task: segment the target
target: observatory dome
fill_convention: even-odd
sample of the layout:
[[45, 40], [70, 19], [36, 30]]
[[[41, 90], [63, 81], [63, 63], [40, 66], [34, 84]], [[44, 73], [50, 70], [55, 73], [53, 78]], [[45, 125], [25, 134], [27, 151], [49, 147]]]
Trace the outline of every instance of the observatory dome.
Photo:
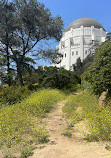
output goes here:
[[89, 27], [94, 26], [96, 28], [100, 28], [98, 29], [103, 28], [104, 32], [105, 31], [104, 27], [97, 21], [93, 19], [89, 18], [81, 18], [79, 19], [78, 19], [74, 21], [70, 24], [68, 26], [65, 30], [65, 32], [69, 31], [71, 28], [76, 29], [76, 28], [80, 28], [81, 26], [85, 27]]

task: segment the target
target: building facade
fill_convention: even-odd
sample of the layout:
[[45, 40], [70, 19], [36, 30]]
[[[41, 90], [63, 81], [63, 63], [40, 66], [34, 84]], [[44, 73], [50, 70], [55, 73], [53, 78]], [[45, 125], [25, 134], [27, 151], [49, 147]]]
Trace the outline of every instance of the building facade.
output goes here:
[[79, 56], [82, 62], [90, 53], [94, 53], [94, 52], [90, 50], [95, 46], [100, 45], [101, 43], [105, 41], [106, 36], [106, 32], [103, 26], [97, 21], [93, 19], [89, 18], [80, 18], [82, 19], [78, 19], [72, 22], [65, 30], [58, 46], [56, 47], [57, 51], [63, 55], [61, 62], [58, 64], [52, 64], [53, 66], [62, 67], [63, 67], [68, 70], [72, 70], [73, 64], [76, 64], [77, 58], [78, 60]]

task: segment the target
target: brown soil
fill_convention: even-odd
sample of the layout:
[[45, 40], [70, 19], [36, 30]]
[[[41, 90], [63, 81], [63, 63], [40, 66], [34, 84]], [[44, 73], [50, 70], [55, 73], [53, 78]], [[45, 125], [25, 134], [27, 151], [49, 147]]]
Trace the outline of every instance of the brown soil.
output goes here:
[[61, 135], [63, 132], [66, 126], [66, 121], [62, 114], [62, 108], [64, 105], [64, 101], [61, 102], [57, 104], [59, 105], [50, 113], [48, 115], [43, 121], [45, 122], [45, 126], [49, 133], [49, 138], [50, 140], [48, 144], [40, 145], [36, 147], [38, 148], [34, 151], [34, 155], [29, 157], [32, 158], [111, 158], [111, 152], [105, 149], [106, 144], [108, 144], [108, 142], [92, 142], [90, 143], [83, 140], [83, 132], [85, 129], [84, 127], [83, 129], [84, 123], [82, 122], [79, 124], [75, 125], [75, 131], [72, 137], [70, 138], [66, 137], [63, 135]]

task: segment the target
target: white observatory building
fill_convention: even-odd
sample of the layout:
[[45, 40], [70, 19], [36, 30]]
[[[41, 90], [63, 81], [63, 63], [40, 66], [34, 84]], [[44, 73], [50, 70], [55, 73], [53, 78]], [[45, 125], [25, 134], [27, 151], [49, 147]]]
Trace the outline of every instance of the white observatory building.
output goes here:
[[68, 70], [72, 70], [72, 67], [74, 63], [75, 65], [77, 58], [78, 60], [79, 56], [82, 62], [91, 52], [92, 51], [89, 51], [93, 45], [97, 44], [98, 45], [105, 41], [106, 36], [106, 32], [103, 26], [97, 21], [93, 19], [89, 18], [81, 18], [74, 21], [70, 24], [68, 26], [65, 30], [59, 44], [56, 48], [60, 54], [61, 53], [64, 56], [59, 64], [52, 64], [52, 66], [63, 67]]

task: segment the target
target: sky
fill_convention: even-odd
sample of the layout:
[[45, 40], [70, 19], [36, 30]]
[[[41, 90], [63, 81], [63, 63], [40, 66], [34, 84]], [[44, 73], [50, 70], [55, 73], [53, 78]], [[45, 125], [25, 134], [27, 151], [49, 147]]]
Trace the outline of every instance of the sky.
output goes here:
[[59, 15], [61, 16], [64, 23], [64, 28], [65, 28], [73, 21], [80, 18], [92, 18], [96, 20], [102, 24], [106, 30], [107, 32], [111, 31], [111, 0], [39, 0], [39, 2], [44, 3], [47, 8], [49, 8], [52, 14], [52, 16], [56, 16]]
[[[96, 20], [100, 23], [102, 24], [106, 31], [107, 32], [111, 32], [111, 0], [37, 0], [41, 3], [44, 3], [45, 6], [50, 9], [51, 12], [53, 17], [57, 16], [57, 15], [61, 16], [62, 19], [64, 23], [64, 29], [73, 21], [80, 18], [91, 18]], [[49, 63], [41, 60], [39, 63], [39, 65], [49, 65]]]

